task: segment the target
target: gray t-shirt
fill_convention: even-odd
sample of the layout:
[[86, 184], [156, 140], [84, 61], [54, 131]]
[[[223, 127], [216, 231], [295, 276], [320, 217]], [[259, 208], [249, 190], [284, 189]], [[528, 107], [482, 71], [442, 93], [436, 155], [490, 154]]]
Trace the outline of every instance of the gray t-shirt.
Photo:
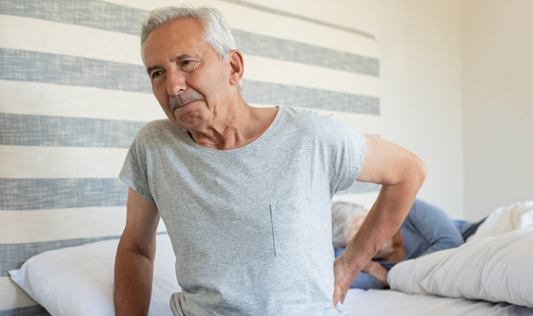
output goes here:
[[309, 316], [348, 315], [339, 309], [335, 310], [331, 304], [334, 283], [331, 226], [331, 199], [336, 192], [351, 187], [361, 169], [366, 151], [365, 136], [333, 117], [287, 107], [280, 107], [278, 114], [268, 130], [252, 143], [234, 150], [214, 150], [196, 144], [184, 129], [167, 120], [151, 121], [139, 131], [129, 151], [120, 176], [126, 184], [148, 200], [155, 202], [166, 226], [176, 255], [176, 275], [183, 292], [174, 294], [171, 299], [171, 307], [175, 315], [226, 315]]

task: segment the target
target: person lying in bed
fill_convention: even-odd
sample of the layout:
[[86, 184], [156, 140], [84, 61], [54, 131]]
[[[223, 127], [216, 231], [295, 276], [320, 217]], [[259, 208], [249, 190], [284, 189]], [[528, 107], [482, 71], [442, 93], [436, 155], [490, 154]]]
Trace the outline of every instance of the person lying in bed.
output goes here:
[[[419, 257], [436, 251], [459, 246], [471, 235], [475, 233], [482, 221], [475, 223], [450, 219], [445, 212], [435, 206], [418, 199], [416, 199], [400, 229], [382, 246], [373, 258], [356, 277], [350, 287], [364, 289], [383, 289], [389, 287], [386, 278], [387, 273], [394, 265], [400, 261]], [[368, 211], [362, 206], [358, 204], [338, 201], [332, 204], [332, 219], [333, 243], [336, 258], [344, 252], [344, 247], [349, 243], [365, 219]]]

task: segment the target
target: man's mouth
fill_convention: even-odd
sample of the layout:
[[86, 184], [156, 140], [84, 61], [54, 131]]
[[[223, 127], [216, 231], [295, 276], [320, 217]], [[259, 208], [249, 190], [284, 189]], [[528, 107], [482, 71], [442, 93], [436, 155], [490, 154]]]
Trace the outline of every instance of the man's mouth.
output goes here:
[[173, 113], [176, 109], [184, 107], [193, 102], [203, 100], [202, 96], [198, 93], [197, 92], [193, 92], [188, 95], [182, 94], [175, 96], [170, 99], [169, 106], [170, 109]]
[[173, 101], [172, 100], [169, 106], [170, 109], [173, 113], [176, 109], [184, 107], [192, 102], [194, 102], [194, 100], [192, 100], [185, 103], [184, 103]]

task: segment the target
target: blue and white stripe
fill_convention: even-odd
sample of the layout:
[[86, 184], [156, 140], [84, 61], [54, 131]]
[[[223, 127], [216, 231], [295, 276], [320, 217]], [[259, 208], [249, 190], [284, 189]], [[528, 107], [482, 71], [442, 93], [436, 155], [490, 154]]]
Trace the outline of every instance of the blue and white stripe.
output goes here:
[[[1, 0], [0, 6], [0, 316], [47, 314], [43, 309], [8, 279], [7, 271], [18, 267], [28, 258], [43, 251], [78, 245], [119, 236], [124, 228], [127, 187], [116, 178], [128, 148], [137, 130], [147, 121], [163, 118], [164, 114], [154, 97], [140, 57], [138, 36], [141, 23], [152, 8], [176, 3], [168, 0], [143, 1], [139, 0], [24, 0]], [[323, 22], [237, 0], [187, 1], [195, 5], [206, 4], [220, 8], [232, 26], [237, 44], [245, 59], [244, 99], [255, 106], [292, 105], [334, 115], [365, 133], [380, 135], [379, 62], [375, 39], [365, 34]], [[377, 186], [357, 183], [345, 194], [368, 202], [376, 196]]]

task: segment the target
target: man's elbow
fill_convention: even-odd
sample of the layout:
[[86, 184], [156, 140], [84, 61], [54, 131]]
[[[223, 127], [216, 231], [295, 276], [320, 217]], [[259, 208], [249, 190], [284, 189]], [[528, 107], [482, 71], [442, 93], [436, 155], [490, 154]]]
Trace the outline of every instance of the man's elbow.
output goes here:
[[425, 181], [427, 174], [427, 166], [423, 160], [418, 157], [416, 157], [416, 164], [415, 168], [417, 171], [418, 178], [421, 184]]
[[424, 161], [415, 155], [412, 156], [406, 169], [405, 168], [404, 180], [408, 182], [418, 190], [422, 185], [426, 178], [427, 174], [427, 167]]

